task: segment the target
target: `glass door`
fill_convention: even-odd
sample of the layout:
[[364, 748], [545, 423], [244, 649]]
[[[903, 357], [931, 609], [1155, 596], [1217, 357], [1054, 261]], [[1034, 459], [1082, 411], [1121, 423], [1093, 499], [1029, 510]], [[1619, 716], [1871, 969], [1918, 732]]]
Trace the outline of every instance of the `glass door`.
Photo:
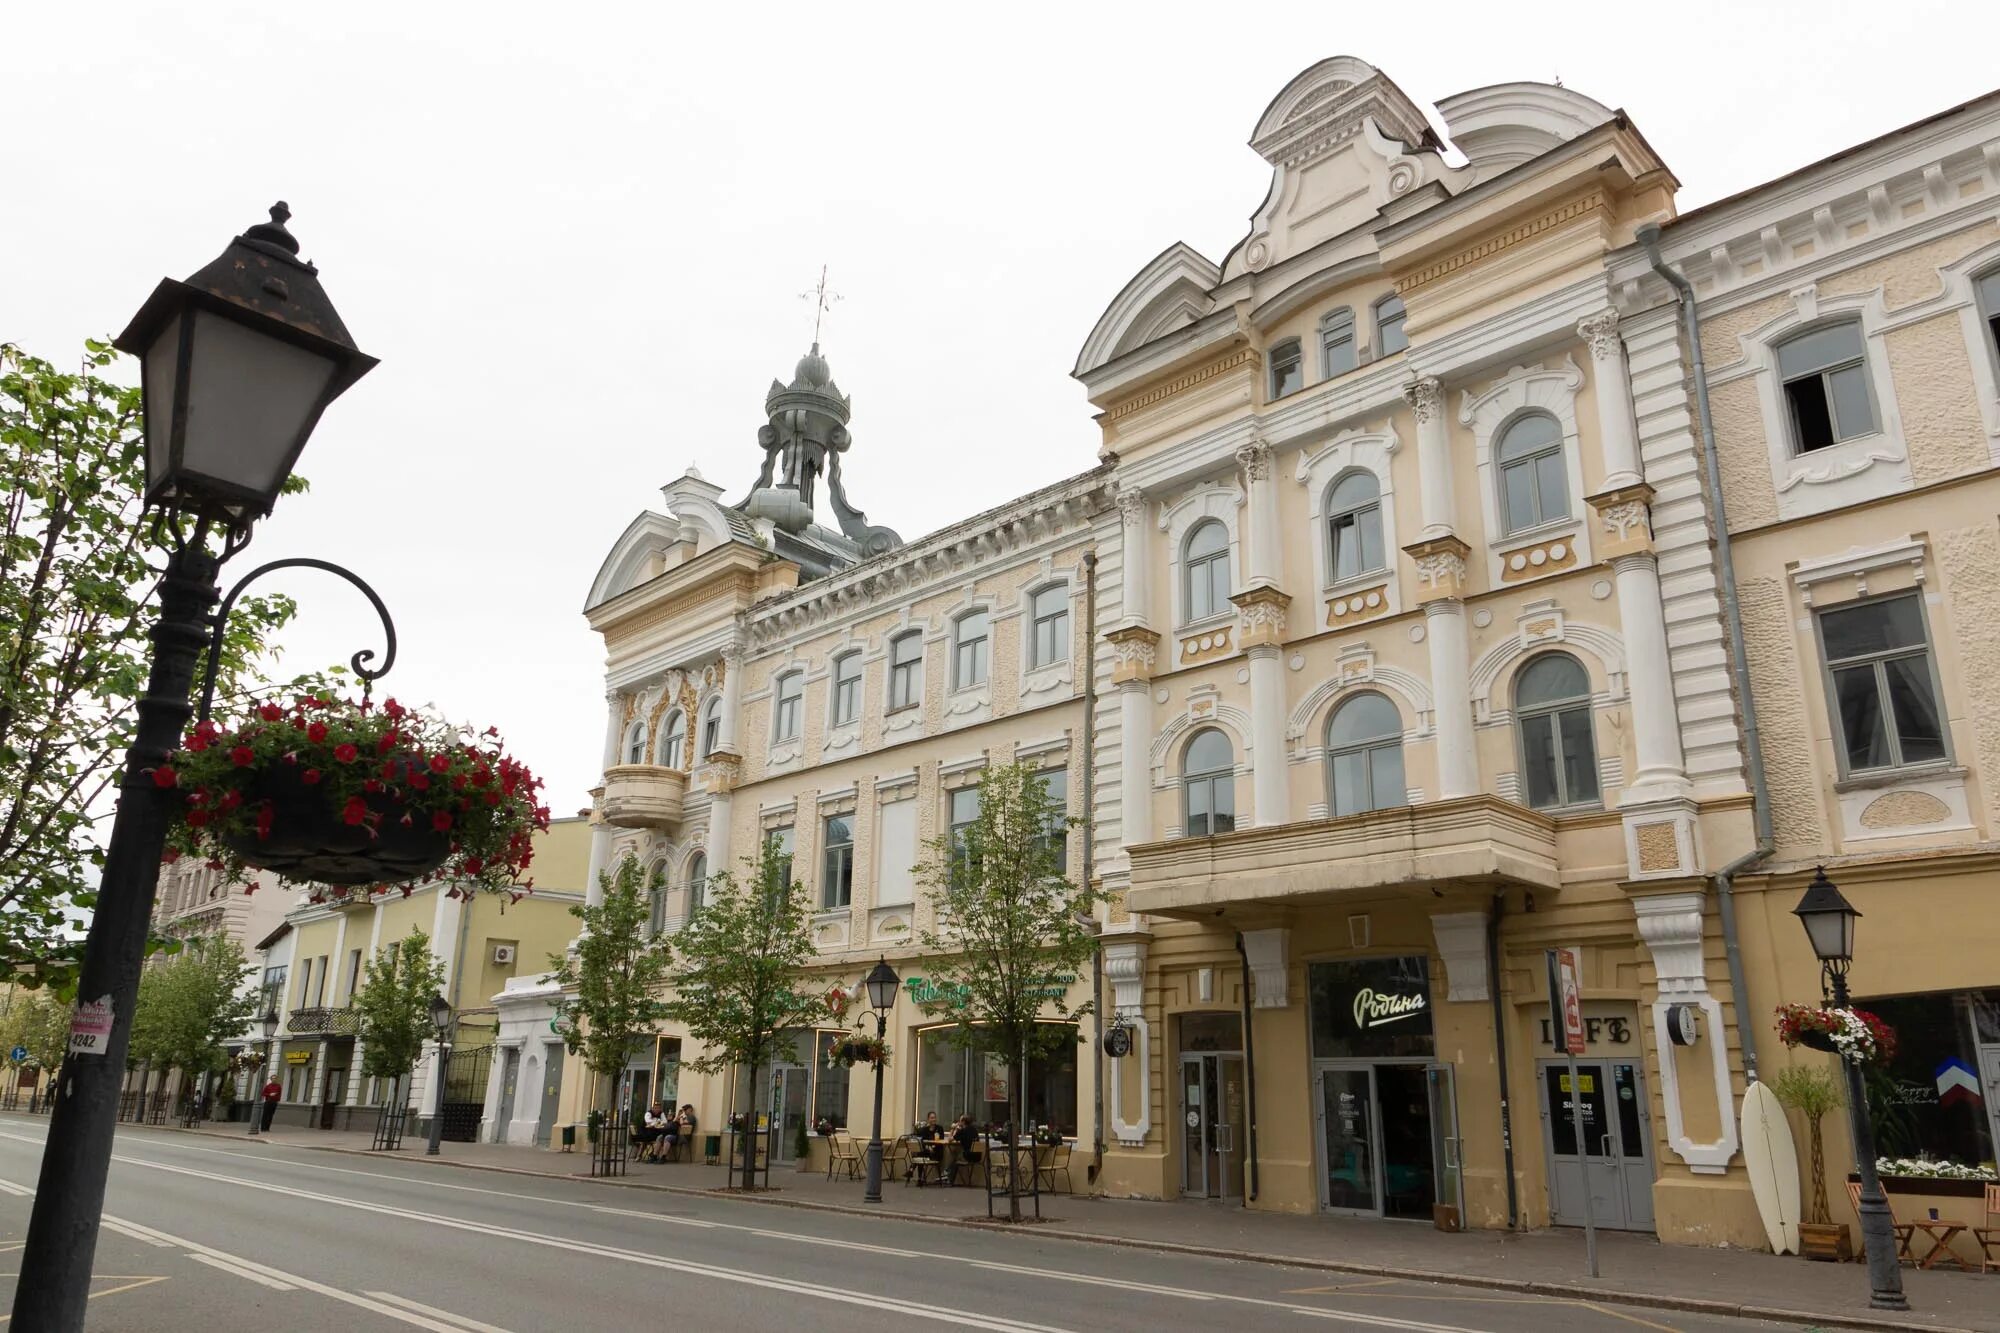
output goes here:
[[1182, 1056], [1181, 1076], [1183, 1195], [1202, 1199], [1210, 1196], [1208, 1169], [1209, 1102], [1204, 1058], [1197, 1056]]
[[1243, 1193], [1247, 1104], [1243, 1062], [1240, 1056], [1204, 1053], [1183, 1055], [1181, 1066], [1183, 1196], [1202, 1198], [1241, 1198]]
[[1435, 1064], [1426, 1070], [1429, 1098], [1433, 1167], [1437, 1204], [1460, 1210], [1460, 1224], [1464, 1225], [1462, 1193], [1462, 1146], [1456, 1109], [1454, 1067], [1448, 1064]]
[[1318, 1108], [1326, 1174], [1322, 1205], [1331, 1210], [1379, 1213], [1381, 1205], [1377, 1184], [1375, 1104], [1372, 1068], [1340, 1068], [1323, 1068], [1320, 1073], [1320, 1103]]
[[806, 1121], [811, 1071], [802, 1066], [791, 1064], [779, 1064], [774, 1067], [771, 1100], [771, 1123], [776, 1127], [775, 1160], [781, 1163], [796, 1162], [795, 1143], [799, 1128]]
[[[1649, 1230], [1653, 1227], [1651, 1168], [1644, 1092], [1638, 1067], [1631, 1061], [1579, 1061], [1574, 1086], [1566, 1063], [1544, 1063], [1542, 1085], [1544, 1136], [1550, 1171], [1553, 1224], [1581, 1226], [1584, 1220], [1583, 1190], [1588, 1189], [1593, 1222], [1612, 1229]], [[1582, 1143], [1578, 1143], [1574, 1113], [1582, 1115]]]
[[1212, 1103], [1217, 1110], [1213, 1134], [1215, 1175], [1220, 1180], [1220, 1198], [1243, 1198], [1247, 1131], [1246, 1091], [1242, 1058], [1232, 1055], [1208, 1056], [1215, 1074], [1216, 1088]]
[[1428, 1068], [1417, 1064], [1378, 1064], [1374, 1069], [1381, 1164], [1381, 1210], [1386, 1217], [1432, 1221], [1436, 1192], [1435, 1126], [1432, 1115]]

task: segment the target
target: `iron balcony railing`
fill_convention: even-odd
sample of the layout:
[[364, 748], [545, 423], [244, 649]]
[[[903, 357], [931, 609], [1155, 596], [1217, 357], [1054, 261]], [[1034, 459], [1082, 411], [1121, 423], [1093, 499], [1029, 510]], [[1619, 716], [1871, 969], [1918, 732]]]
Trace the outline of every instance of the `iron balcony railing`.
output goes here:
[[323, 1006], [295, 1009], [290, 1012], [288, 1027], [291, 1036], [354, 1036], [358, 1034], [359, 1019], [357, 1011], [351, 1007], [338, 1007]]

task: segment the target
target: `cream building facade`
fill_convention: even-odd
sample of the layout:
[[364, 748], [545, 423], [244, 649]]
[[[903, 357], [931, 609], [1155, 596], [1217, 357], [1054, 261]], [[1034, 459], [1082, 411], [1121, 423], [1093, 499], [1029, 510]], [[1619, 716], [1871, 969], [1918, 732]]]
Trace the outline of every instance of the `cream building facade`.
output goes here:
[[[850, 984], [917, 919], [904, 866], [986, 762], [1041, 755], [1090, 826], [1071, 863], [1103, 884], [1104, 1014], [1131, 1038], [1131, 1054], [1106, 1060], [1086, 1027], [1070, 1124], [1047, 1092], [1047, 1118], [1104, 1147], [1098, 1189], [1503, 1228], [1596, 1221], [1688, 1244], [1763, 1244], [1742, 1161], [1737, 1109], [1746, 1080], [1790, 1060], [1770, 1032], [1774, 1005], [1815, 999], [1817, 970], [1788, 909], [1822, 860], [1866, 915], [1855, 988], [1910, 1034], [1891, 1129], [1912, 1149], [1991, 1162], [2000, 1074], [2000, 928], [1983, 757], [2000, 742], [2000, 697], [1975, 674], [1995, 614], [2000, 416], [2000, 100], [1971, 104], [1681, 217], [1675, 178], [1628, 116], [1562, 86], [1504, 83], [1439, 100], [1447, 142], [1381, 70], [1336, 56], [1292, 79], [1252, 129], [1272, 182], [1243, 239], [1217, 262], [1176, 243], [1129, 280], [1088, 335], [1074, 367], [1103, 428], [1097, 468], [910, 544], [842, 515], [839, 533], [811, 522], [811, 483], [847, 448], [846, 409], [816, 348], [771, 396], [766, 456], [815, 460], [735, 505], [691, 474], [621, 537], [590, 595], [588, 617], [607, 642], [608, 715], [593, 865], [630, 853], [667, 871], [660, 929], [695, 909], [701, 877], [787, 830], [831, 983]], [[895, 1015], [892, 1123], [963, 1097], [978, 1068], [933, 1070], [919, 1014]], [[1589, 1045], [1575, 1088], [1551, 1055], [1544, 949], [1580, 949]], [[850, 1091], [805, 1054], [773, 1094], [787, 1117], [844, 1108]], [[672, 1076], [712, 1127], [729, 1094]], [[1699, 343], [1650, 246], [1689, 281]], [[1038, 626], [1061, 605], [1067, 653], [1045, 661]], [[649, 1060], [659, 1088], [685, 1034], [665, 1033]]]

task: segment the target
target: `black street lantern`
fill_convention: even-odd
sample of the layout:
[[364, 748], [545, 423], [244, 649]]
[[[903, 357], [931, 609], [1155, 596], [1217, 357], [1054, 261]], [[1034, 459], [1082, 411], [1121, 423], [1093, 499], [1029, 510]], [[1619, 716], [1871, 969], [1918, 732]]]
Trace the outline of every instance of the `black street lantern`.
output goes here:
[[442, 1045], [449, 1038], [453, 1015], [452, 1007], [441, 994], [434, 994], [429, 1003], [430, 1017], [436, 1032], [437, 1041]]
[[1816, 957], [1823, 965], [1844, 969], [1853, 957], [1857, 921], [1862, 914], [1850, 904], [1826, 875], [1821, 865], [1792, 913], [1801, 919]]
[[433, 1156], [440, 1154], [443, 1115], [445, 1107], [447, 1068], [449, 1041], [454, 1016], [451, 1004], [440, 994], [434, 994], [429, 1003], [429, 1013], [435, 1031], [436, 1041], [435, 1091], [426, 1154]]
[[270, 209], [271, 222], [253, 226], [233, 240], [224, 253], [185, 282], [163, 279], [113, 346], [140, 359], [146, 423], [146, 504], [170, 510], [211, 513], [237, 528], [268, 513], [326, 406], [377, 363], [357, 348], [319, 283], [315, 266], [298, 258], [299, 244], [285, 228], [289, 208], [281, 201]]
[[895, 1003], [900, 984], [900, 977], [882, 957], [864, 979], [870, 1007], [880, 1013], [892, 1009]]
[[[881, 1134], [884, 1088], [884, 1067], [887, 1061], [886, 1052], [874, 1061], [874, 1094], [872, 1132], [866, 1151], [864, 1202], [882, 1203], [881, 1186], [883, 1147]], [[889, 1012], [894, 1007], [901, 979], [884, 957], [880, 957], [863, 982], [876, 1022], [878, 1039], [885, 1039]]]

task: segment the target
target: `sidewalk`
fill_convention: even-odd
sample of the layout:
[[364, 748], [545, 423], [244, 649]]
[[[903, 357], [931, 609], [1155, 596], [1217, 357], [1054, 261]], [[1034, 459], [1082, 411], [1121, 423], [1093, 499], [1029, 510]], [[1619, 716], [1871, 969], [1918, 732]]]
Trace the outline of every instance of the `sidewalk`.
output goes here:
[[[1043, 1195], [1039, 1236], [1198, 1254], [1206, 1256], [1689, 1311], [1779, 1320], [1821, 1327], [1971, 1329], [2000, 1333], [2000, 1276], [1903, 1270], [1905, 1289], [1915, 1310], [1903, 1317], [1869, 1310], [1864, 1266], [1834, 1266], [1746, 1251], [1673, 1246], [1626, 1233], [1600, 1233], [1600, 1279], [1585, 1278], [1582, 1233], [1559, 1229], [1515, 1235], [1486, 1231], [1446, 1234], [1416, 1224], [1259, 1212], [1228, 1205]], [[771, 1172], [772, 1193], [748, 1197], [758, 1202], [861, 1216], [985, 1227], [986, 1198], [977, 1190], [909, 1187], [898, 1181], [885, 1182], [883, 1205], [863, 1205], [861, 1183], [780, 1167]], [[588, 1178], [590, 1158], [583, 1148], [571, 1153], [485, 1144], [445, 1143], [440, 1158], [425, 1157], [422, 1140], [406, 1139], [397, 1159], [525, 1175]], [[632, 1163], [627, 1176], [606, 1183], [678, 1193], [708, 1194], [726, 1184], [722, 1166]], [[372, 1156], [367, 1133], [282, 1128], [252, 1141], [241, 1126], [207, 1126], [193, 1132], [238, 1140]]]

